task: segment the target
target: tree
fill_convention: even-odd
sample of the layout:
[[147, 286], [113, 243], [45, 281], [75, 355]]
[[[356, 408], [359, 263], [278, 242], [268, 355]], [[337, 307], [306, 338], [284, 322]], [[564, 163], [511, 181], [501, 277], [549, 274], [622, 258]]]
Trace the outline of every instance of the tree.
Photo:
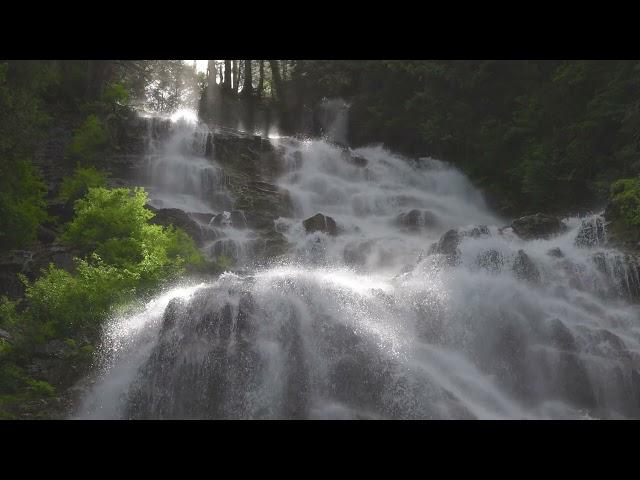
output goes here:
[[244, 78], [242, 94], [245, 96], [250, 96], [253, 94], [252, 77], [252, 60], [244, 60]]
[[232, 77], [231, 79], [232, 73], [231, 60], [224, 60], [224, 75], [223, 86], [224, 90], [228, 92], [231, 91], [232, 87]]
[[275, 93], [275, 97], [280, 100], [284, 99], [283, 98], [283, 83], [280, 71], [279, 60], [269, 60], [269, 64], [271, 69]]
[[257, 89], [257, 96], [260, 100], [263, 96], [264, 92], [264, 81], [265, 77], [264, 66], [264, 60], [259, 60], [259, 81]]

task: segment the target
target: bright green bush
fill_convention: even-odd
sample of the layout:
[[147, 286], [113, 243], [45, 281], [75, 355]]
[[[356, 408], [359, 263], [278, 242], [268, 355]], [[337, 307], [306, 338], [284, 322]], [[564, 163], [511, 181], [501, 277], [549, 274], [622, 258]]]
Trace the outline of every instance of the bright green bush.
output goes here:
[[98, 116], [92, 114], [88, 116], [83, 124], [76, 131], [69, 149], [70, 155], [77, 160], [92, 163], [96, 161], [99, 154], [105, 151], [109, 143], [109, 135], [107, 130]]
[[72, 333], [79, 328], [91, 330], [97, 328], [109, 313], [112, 307], [131, 300], [135, 294], [139, 276], [134, 272], [105, 264], [95, 255], [91, 263], [78, 259], [77, 274], [73, 275], [51, 264], [33, 284], [27, 283], [26, 296], [28, 305], [27, 313], [34, 321], [30, 335], [35, 341], [43, 341], [50, 338]]
[[[61, 239], [63, 243], [77, 247], [87, 252], [98, 251], [105, 261], [110, 262], [110, 255], [115, 253], [116, 257], [125, 244], [127, 250], [132, 246], [130, 241], [133, 240], [138, 243], [142, 238], [143, 227], [149, 219], [153, 217], [153, 213], [144, 207], [148, 197], [142, 188], [138, 188], [131, 190], [124, 188], [113, 189], [99, 188], [90, 188], [86, 196], [75, 203], [75, 217]], [[134, 257], [134, 261], [140, 260]]]
[[626, 227], [640, 227], [640, 178], [633, 178], [631, 179], [621, 179], [614, 182], [611, 186], [610, 192], [611, 194], [610, 201], [612, 210], [619, 220], [623, 222]]
[[90, 188], [87, 195], [75, 203], [75, 217], [62, 237], [62, 242], [80, 249], [85, 252], [96, 252], [106, 264], [128, 269], [139, 274], [142, 282], [146, 285], [152, 285], [166, 278], [173, 278], [184, 270], [187, 265], [201, 265], [205, 260], [191, 238], [182, 230], [173, 227], [165, 228], [147, 223], [155, 215], [146, 208], [147, 194], [142, 188], [128, 189], [122, 188], [116, 189]]
[[90, 188], [102, 187], [106, 186], [106, 180], [107, 176], [104, 172], [100, 171], [93, 167], [81, 167], [79, 164], [73, 175], [69, 177], [65, 177], [60, 188], [59, 199], [66, 202], [72, 202], [82, 197], [87, 194]]

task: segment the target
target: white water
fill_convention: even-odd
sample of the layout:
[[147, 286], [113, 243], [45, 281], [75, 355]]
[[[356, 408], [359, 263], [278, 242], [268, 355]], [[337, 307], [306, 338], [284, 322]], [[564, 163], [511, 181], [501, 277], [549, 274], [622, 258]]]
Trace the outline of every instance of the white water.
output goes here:
[[[486, 207], [481, 195], [461, 173], [436, 160], [409, 161], [375, 146], [352, 152], [366, 161], [348, 161], [343, 150], [320, 140], [303, 142], [280, 138], [286, 172], [277, 183], [290, 192], [296, 211], [292, 218], [278, 218], [274, 227], [285, 234], [291, 245], [289, 257], [245, 276], [228, 272], [210, 284], [170, 290], [131, 316], [114, 319], [105, 332], [102, 375], [79, 409], [81, 418], [616, 418], [640, 417], [640, 308], [627, 300], [638, 284], [638, 269], [627, 263], [621, 253], [605, 247], [598, 216], [565, 219], [567, 231], [550, 239], [522, 240]], [[178, 192], [187, 180], [197, 202], [207, 202], [209, 191], [195, 180], [215, 165], [179, 155], [162, 167]], [[461, 236], [455, 263], [429, 249], [449, 228], [468, 233], [476, 225], [488, 225], [488, 232]], [[335, 219], [339, 234], [305, 233], [301, 220], [320, 212]], [[414, 209], [430, 212], [430, 219], [415, 228], [398, 223], [397, 217]], [[537, 272], [533, 279], [522, 274], [522, 250]], [[598, 234], [583, 240], [590, 225]], [[560, 248], [562, 256], [549, 255], [552, 248]], [[168, 201], [167, 188], [156, 197]], [[189, 196], [190, 208], [202, 207]], [[183, 169], [196, 175], [177, 175]]]

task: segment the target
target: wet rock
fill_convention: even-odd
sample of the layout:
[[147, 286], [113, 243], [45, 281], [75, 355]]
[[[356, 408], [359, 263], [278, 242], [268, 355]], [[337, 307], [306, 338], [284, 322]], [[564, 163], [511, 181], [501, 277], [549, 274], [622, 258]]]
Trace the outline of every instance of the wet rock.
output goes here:
[[12, 337], [11, 336], [7, 331], [0, 329], [0, 339], [8, 342], [11, 341]]
[[592, 259], [598, 271], [606, 277], [612, 285], [615, 295], [623, 297], [633, 301], [640, 300], [640, 261], [634, 255], [624, 254], [619, 254], [607, 255], [601, 251], [592, 255]]
[[73, 219], [74, 215], [73, 202], [50, 201], [47, 206], [47, 213], [50, 217], [55, 218], [57, 223], [65, 223]]
[[519, 250], [513, 264], [513, 270], [516, 277], [531, 283], [538, 284], [540, 281], [540, 272], [535, 264], [523, 250]]
[[606, 234], [604, 222], [602, 217], [598, 216], [583, 220], [576, 237], [575, 246], [588, 248], [603, 244], [604, 244]]
[[74, 257], [78, 255], [77, 251], [66, 247], [54, 244], [50, 244], [36, 247], [32, 250], [14, 250], [6, 253], [0, 257], [0, 295], [7, 295], [13, 298], [17, 298], [22, 296], [24, 292], [24, 286], [17, 274], [25, 275], [29, 280], [33, 280], [40, 275], [42, 269], [46, 268], [52, 264], [73, 274], [76, 268]]
[[43, 225], [39, 225], [37, 231], [37, 240], [43, 243], [53, 243], [57, 236], [56, 232], [49, 228], [47, 228]]
[[438, 218], [431, 212], [414, 209], [408, 212], [399, 214], [395, 221], [397, 225], [410, 231], [416, 232], [423, 228], [431, 228], [438, 225]]
[[307, 233], [312, 233], [318, 231], [332, 235], [337, 235], [337, 226], [333, 218], [324, 215], [319, 213], [303, 221], [303, 225]]
[[371, 240], [361, 241], [351, 242], [345, 246], [343, 255], [345, 263], [352, 265], [357, 265], [361, 266], [366, 264], [367, 258], [371, 254], [375, 241]]
[[55, 339], [48, 342], [43, 345], [36, 348], [35, 353], [40, 356], [57, 358], [58, 359], [63, 359], [68, 357], [72, 355], [76, 350], [71, 345], [64, 341], [59, 339]]
[[230, 212], [224, 212], [213, 217], [212, 222], [213, 225], [219, 227], [232, 227], [238, 229], [247, 229], [247, 220], [243, 211], [241, 210], [233, 210]]
[[255, 252], [256, 255], [261, 258], [272, 258], [284, 254], [288, 249], [289, 245], [285, 236], [281, 233], [274, 230], [269, 230], [261, 234], [258, 240], [258, 247]]
[[459, 260], [459, 252], [458, 247], [460, 240], [460, 235], [456, 230], [452, 229], [445, 233], [437, 243], [433, 244], [429, 250], [429, 254], [442, 254], [446, 256], [449, 264], [452, 265], [457, 264]]
[[237, 261], [239, 258], [241, 252], [238, 244], [232, 239], [227, 238], [223, 238], [216, 241], [215, 242], [210, 250], [211, 255], [216, 258], [224, 257], [230, 260]]
[[174, 298], [168, 303], [163, 315], [162, 322], [161, 334], [165, 334], [167, 330], [171, 329], [175, 326], [177, 321], [185, 312], [185, 304], [183, 300], [179, 298]]
[[366, 158], [356, 155], [346, 150], [342, 154], [342, 158], [348, 163], [357, 167], [363, 168], [368, 165], [368, 161]]
[[273, 228], [274, 224], [274, 219], [270, 216], [262, 215], [258, 213], [250, 211], [246, 211], [244, 214], [247, 226], [250, 228], [260, 230]]
[[145, 207], [154, 212], [155, 216], [150, 221], [150, 223], [160, 225], [166, 227], [170, 225], [180, 228], [185, 231], [188, 235], [192, 237], [196, 244], [201, 245], [208, 237], [202, 226], [200, 225], [184, 211], [176, 208], [157, 209], [148, 205]]
[[553, 216], [540, 213], [525, 216], [513, 221], [511, 227], [516, 234], [521, 238], [526, 240], [535, 239], [547, 239], [566, 230], [566, 225], [559, 219]]
[[504, 259], [501, 253], [494, 249], [491, 249], [479, 255], [477, 261], [478, 265], [482, 268], [486, 270], [491, 273], [499, 273], [502, 269], [504, 263]]
[[549, 250], [548, 250], [547, 254], [550, 256], [558, 258], [563, 258], [564, 256], [564, 254], [560, 248], [556, 247]]
[[190, 212], [188, 215], [193, 219], [197, 221], [198, 222], [205, 224], [209, 224], [215, 215], [214, 215], [210, 213], [198, 213]]
[[563, 392], [567, 399], [576, 405], [586, 408], [594, 408], [597, 404], [596, 397], [586, 369], [581, 360], [580, 356], [574, 353], [564, 352], [559, 355], [558, 363], [555, 368], [558, 376], [557, 381], [558, 386]]
[[573, 335], [570, 330], [566, 327], [562, 321], [557, 318], [553, 318], [549, 323], [549, 339], [552, 345], [561, 350], [564, 350], [572, 352], [576, 351], [576, 343]]
[[461, 235], [466, 236], [473, 238], [478, 238], [482, 236], [490, 236], [490, 232], [488, 227], [484, 225], [477, 225], [470, 229], [461, 232]]

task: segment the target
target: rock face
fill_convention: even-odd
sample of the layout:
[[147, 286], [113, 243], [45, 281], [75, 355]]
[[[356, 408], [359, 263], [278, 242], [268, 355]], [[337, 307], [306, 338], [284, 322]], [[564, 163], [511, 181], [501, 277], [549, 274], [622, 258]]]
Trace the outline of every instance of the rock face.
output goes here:
[[243, 229], [247, 228], [247, 221], [245, 217], [244, 212], [240, 210], [233, 210], [230, 212], [224, 212], [217, 215], [213, 217], [211, 224], [216, 227], [230, 227], [239, 229]]
[[417, 232], [422, 228], [431, 228], [438, 225], [438, 219], [432, 212], [415, 209], [405, 213], [401, 213], [396, 219], [396, 224], [403, 228], [413, 232]]
[[361, 266], [366, 264], [367, 258], [372, 252], [375, 242], [374, 240], [367, 240], [365, 241], [356, 241], [348, 243], [345, 247], [343, 254], [344, 260], [346, 264]]
[[566, 227], [562, 221], [556, 217], [540, 213], [525, 216], [513, 221], [511, 225], [512, 229], [519, 237], [526, 240], [537, 239], [547, 239], [564, 231]]
[[318, 231], [329, 234], [334, 236], [337, 235], [337, 226], [333, 218], [324, 215], [319, 213], [303, 221], [303, 225], [307, 233], [312, 233]]
[[215, 235], [213, 231], [209, 231], [200, 225], [184, 211], [177, 208], [157, 209], [147, 205], [147, 208], [156, 214], [150, 221], [150, 223], [165, 226], [173, 225], [183, 230], [193, 238], [197, 245], [201, 246], [204, 241], [214, 239]]
[[57, 267], [73, 273], [75, 269], [74, 257], [77, 253], [66, 247], [54, 244], [37, 246], [34, 250], [15, 250], [7, 252], [0, 257], [0, 295], [7, 295], [14, 298], [22, 296], [24, 292], [24, 287], [17, 274], [25, 275], [28, 279], [32, 281], [39, 276], [42, 269], [47, 268], [49, 264], [53, 264]]

